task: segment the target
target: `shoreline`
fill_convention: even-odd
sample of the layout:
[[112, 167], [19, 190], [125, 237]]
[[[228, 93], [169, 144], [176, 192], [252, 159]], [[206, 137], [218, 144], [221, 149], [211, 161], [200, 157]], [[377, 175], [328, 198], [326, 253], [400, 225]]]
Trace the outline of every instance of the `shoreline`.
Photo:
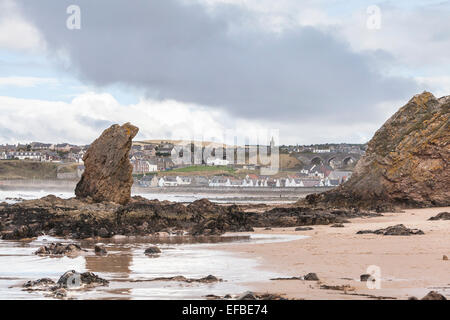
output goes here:
[[[287, 277], [302, 276], [310, 272], [317, 273], [320, 281], [286, 280], [276, 280], [245, 283], [256, 292], [263, 293], [279, 294], [291, 299], [407, 299], [413, 296], [421, 298], [433, 289], [450, 299], [450, 261], [443, 260], [443, 255], [450, 256], [450, 232], [450, 220], [428, 221], [427, 219], [443, 211], [450, 211], [450, 207], [414, 209], [405, 210], [401, 213], [386, 213], [382, 216], [369, 218], [354, 218], [343, 228], [335, 228], [328, 226], [312, 226], [315, 230], [298, 232], [291, 228], [272, 228], [272, 230], [255, 229], [256, 233], [309, 235], [310, 238], [281, 243], [255, 244], [243, 244], [237, 247], [222, 245], [215, 248], [228, 251], [249, 258], [260, 259], [258, 269], [283, 274]], [[355, 233], [360, 230], [385, 228], [397, 224], [403, 224], [410, 228], [418, 228], [424, 231], [425, 235], [397, 236], [387, 236], [371, 234], [359, 235]], [[379, 266], [381, 273], [381, 289], [369, 289], [366, 283], [359, 280], [360, 275], [367, 273], [367, 268], [372, 265]], [[349, 286], [344, 290], [321, 289], [320, 285], [337, 286]]]
[[[329, 187], [308, 188], [304, 187], [279, 188], [251, 187], [246, 188], [218, 187], [181, 186], [171, 187], [150, 187], [144, 188], [137, 186], [132, 186], [132, 195], [139, 195], [151, 199], [167, 200], [176, 202], [187, 203], [200, 199], [205, 198], [211, 201], [223, 204], [256, 204], [265, 203], [270, 205], [294, 203], [310, 194], [322, 192], [333, 189]], [[67, 193], [71, 193], [75, 197], [74, 191], [76, 182], [72, 181], [60, 180], [0, 180], [0, 192], [40, 192], [44, 196], [48, 194]]]

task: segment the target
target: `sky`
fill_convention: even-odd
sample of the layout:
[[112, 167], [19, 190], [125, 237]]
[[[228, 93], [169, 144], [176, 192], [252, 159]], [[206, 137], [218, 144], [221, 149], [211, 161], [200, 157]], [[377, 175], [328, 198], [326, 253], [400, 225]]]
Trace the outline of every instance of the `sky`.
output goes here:
[[[89, 143], [113, 123], [131, 122], [141, 128], [136, 140], [153, 139], [199, 139], [220, 141], [227, 129], [244, 136], [277, 129], [279, 144], [346, 143], [366, 143], [386, 120], [415, 94], [428, 90], [438, 97], [450, 94], [450, 1], [285, 0], [138, 0], [133, 2], [122, 0], [0, 0], [0, 143], [54, 142]], [[79, 16], [67, 10], [72, 4], [79, 7]]]

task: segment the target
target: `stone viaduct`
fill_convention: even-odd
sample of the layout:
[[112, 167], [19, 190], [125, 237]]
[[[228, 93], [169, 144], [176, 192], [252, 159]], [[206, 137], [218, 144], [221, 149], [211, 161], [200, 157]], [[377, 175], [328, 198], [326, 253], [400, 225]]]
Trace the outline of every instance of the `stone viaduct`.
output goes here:
[[354, 166], [359, 159], [360, 159], [362, 155], [357, 153], [347, 153], [339, 152], [335, 153], [329, 152], [331, 153], [300, 153], [295, 157], [300, 160], [303, 164], [308, 165], [316, 164], [317, 165], [328, 165], [334, 168], [344, 168], [350, 166]]

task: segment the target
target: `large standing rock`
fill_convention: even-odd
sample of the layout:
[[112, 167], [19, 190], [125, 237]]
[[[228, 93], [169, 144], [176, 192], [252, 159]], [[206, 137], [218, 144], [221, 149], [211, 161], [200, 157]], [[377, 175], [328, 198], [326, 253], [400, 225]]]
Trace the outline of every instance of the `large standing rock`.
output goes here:
[[121, 204], [125, 204], [130, 201], [131, 193], [131, 187], [133, 183], [132, 174], [132, 166], [129, 160], [129, 153], [132, 144], [132, 140], [138, 132], [138, 128], [128, 123], [121, 126], [116, 124], [105, 130], [100, 137], [91, 144], [83, 159], [85, 166], [85, 170], [80, 181], [77, 185], [75, 191], [77, 198], [83, 198], [90, 197], [96, 202], [109, 201]]
[[401, 207], [450, 206], [450, 200], [448, 188], [450, 182], [450, 171], [448, 165], [450, 154], [449, 144], [450, 140], [449, 117], [450, 95], [437, 99], [429, 91], [415, 96], [388, 120], [375, 134], [369, 143], [366, 155], [360, 159], [350, 180], [337, 188], [325, 193], [310, 195], [306, 196], [306, 203], [314, 206], [337, 207], [355, 207], [382, 210]]

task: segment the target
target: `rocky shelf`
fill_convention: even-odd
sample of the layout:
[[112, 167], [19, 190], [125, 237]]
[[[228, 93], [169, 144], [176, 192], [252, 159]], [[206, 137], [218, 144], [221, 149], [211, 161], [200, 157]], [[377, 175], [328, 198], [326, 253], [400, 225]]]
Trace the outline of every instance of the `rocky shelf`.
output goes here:
[[324, 225], [344, 222], [347, 218], [378, 215], [373, 213], [344, 210], [319, 210], [306, 207], [275, 207], [261, 212], [257, 210], [253, 211], [248, 206], [228, 205], [220, 205], [213, 203], [206, 199], [197, 200], [188, 205], [167, 201], [149, 200], [138, 196], [132, 198], [128, 204], [122, 205], [112, 202], [95, 202], [89, 199], [63, 199], [50, 195], [40, 199], [25, 201], [15, 204], [0, 203], [0, 238], [7, 240], [33, 238], [44, 234], [75, 239], [82, 239], [95, 237], [108, 238], [115, 235], [138, 236], [146, 236], [162, 232], [166, 232], [176, 235], [220, 235], [226, 232], [244, 232], [253, 231], [253, 227], [293, 227], [311, 225]]

